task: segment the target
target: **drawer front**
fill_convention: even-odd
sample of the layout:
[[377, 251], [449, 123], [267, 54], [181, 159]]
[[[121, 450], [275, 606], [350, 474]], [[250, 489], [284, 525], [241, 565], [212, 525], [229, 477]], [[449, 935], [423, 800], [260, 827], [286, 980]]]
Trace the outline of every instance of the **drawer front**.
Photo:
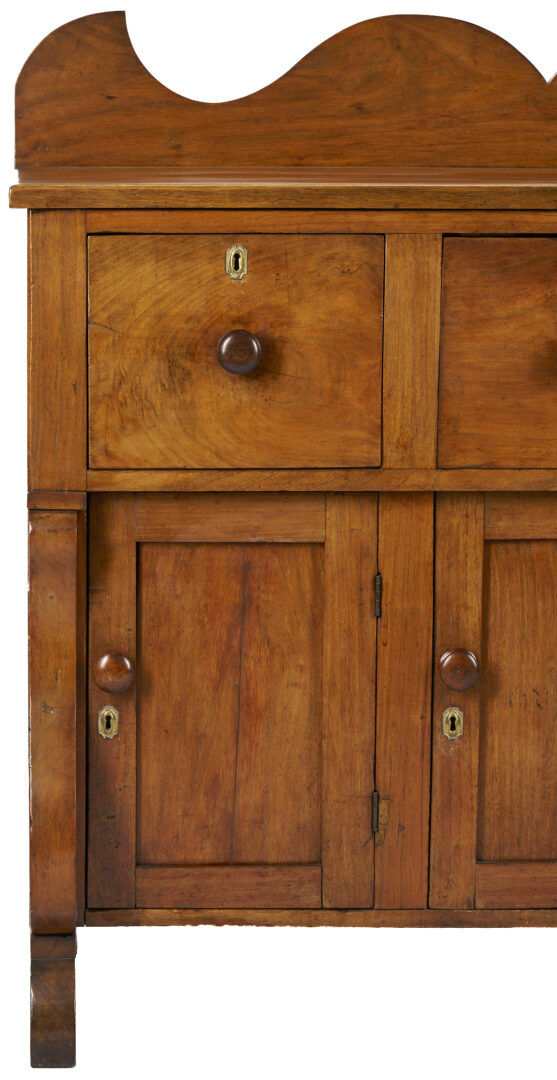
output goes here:
[[[193, 468], [355, 466], [381, 465], [381, 393], [384, 238], [368, 235], [92, 236], [89, 240], [89, 463], [92, 468]], [[238, 328], [256, 336], [262, 348], [256, 369], [244, 374], [227, 371], [218, 361], [217, 346], [221, 337]], [[237, 243], [247, 251], [247, 272], [239, 279], [227, 274], [226, 252]]]
[[438, 464], [442, 467], [476, 466], [493, 467], [557, 467], [557, 237], [477, 238], [446, 238], [444, 245], [441, 342]]

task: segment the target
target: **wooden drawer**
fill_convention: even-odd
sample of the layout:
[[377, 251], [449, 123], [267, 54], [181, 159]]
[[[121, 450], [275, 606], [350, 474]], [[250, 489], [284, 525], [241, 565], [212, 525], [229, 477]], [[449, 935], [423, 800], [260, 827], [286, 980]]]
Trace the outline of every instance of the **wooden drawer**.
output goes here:
[[444, 245], [440, 375], [440, 395], [438, 463], [441, 467], [477, 466], [496, 467], [557, 467], [557, 238], [548, 237], [446, 238]]
[[[196, 235], [102, 235], [89, 238], [89, 461], [92, 468], [166, 468], [379, 466], [381, 462], [381, 393], [384, 238], [367, 235]], [[228, 332], [237, 328], [256, 335], [263, 349], [259, 367], [248, 374], [231, 374], [217, 361], [217, 342]], [[236, 280], [225, 269], [226, 251], [237, 242], [248, 251], [247, 274]]]

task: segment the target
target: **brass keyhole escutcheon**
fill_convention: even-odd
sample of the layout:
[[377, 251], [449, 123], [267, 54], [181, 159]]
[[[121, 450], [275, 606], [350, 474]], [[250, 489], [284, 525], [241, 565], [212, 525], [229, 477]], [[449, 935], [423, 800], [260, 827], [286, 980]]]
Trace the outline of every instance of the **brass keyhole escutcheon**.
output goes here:
[[246, 248], [239, 244], [234, 244], [226, 251], [225, 264], [225, 270], [229, 277], [237, 280], [242, 278], [247, 274], [248, 266], [248, 252]]
[[119, 726], [119, 714], [117, 709], [112, 706], [106, 706], [98, 712], [98, 731], [103, 739], [112, 739], [118, 734]]
[[455, 706], [444, 709], [442, 720], [444, 736], [451, 741], [459, 739], [463, 734], [463, 724], [464, 718], [462, 710]]

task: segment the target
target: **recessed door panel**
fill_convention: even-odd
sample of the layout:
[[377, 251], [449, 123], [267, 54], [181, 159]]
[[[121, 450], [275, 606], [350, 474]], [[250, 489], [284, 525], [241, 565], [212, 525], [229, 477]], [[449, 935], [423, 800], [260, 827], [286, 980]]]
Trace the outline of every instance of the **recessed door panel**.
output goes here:
[[138, 544], [138, 601], [139, 611], [138, 660], [137, 861], [148, 864], [221, 863], [230, 860], [233, 814], [237, 736], [240, 653], [240, 614], [242, 595], [242, 549], [241, 545], [161, 544]]
[[148, 544], [139, 544], [139, 655], [137, 855], [140, 864], [318, 863], [321, 856], [321, 804], [323, 553], [320, 544]]
[[479, 760], [478, 859], [485, 861], [557, 859], [557, 540], [486, 541], [484, 565], [484, 674], [481, 698], [482, 715]]

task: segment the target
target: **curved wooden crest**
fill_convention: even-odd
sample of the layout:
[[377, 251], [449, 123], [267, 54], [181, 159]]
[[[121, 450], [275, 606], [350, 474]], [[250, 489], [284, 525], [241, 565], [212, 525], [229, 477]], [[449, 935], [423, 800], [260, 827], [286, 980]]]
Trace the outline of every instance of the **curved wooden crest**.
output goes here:
[[198, 103], [172, 92], [150, 75], [133, 50], [122, 11], [81, 17], [50, 34], [31, 55], [20, 74], [16, 91], [16, 166], [175, 166], [218, 170], [245, 165], [258, 168], [299, 166], [378, 167], [473, 167], [546, 168], [557, 167], [557, 79], [549, 85], [529, 61], [499, 36], [466, 22], [429, 16], [390, 16], [363, 22], [344, 30], [316, 48], [273, 84], [243, 99], [217, 104]]

